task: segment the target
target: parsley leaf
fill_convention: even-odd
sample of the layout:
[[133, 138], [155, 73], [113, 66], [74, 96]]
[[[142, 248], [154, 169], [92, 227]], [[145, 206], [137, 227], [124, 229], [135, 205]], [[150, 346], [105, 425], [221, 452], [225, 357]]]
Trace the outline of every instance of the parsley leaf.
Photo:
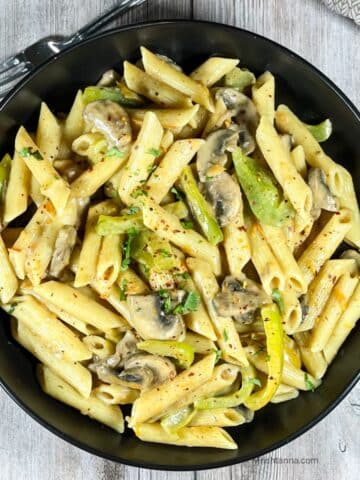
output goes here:
[[189, 221], [181, 221], [181, 226], [182, 224], [183, 228], [188, 229], [193, 229], [194, 225], [193, 226], [193, 222]]
[[147, 169], [148, 174], [150, 174], [156, 170], [157, 169], [157, 165], [153, 164], [155, 165], [149, 165], [149, 167]]
[[189, 291], [185, 299], [182, 304], [177, 305], [173, 311], [174, 314], [179, 314], [184, 315], [192, 311], [196, 311], [198, 309], [200, 302], [200, 297], [198, 293], [194, 291]]
[[128, 281], [127, 279], [123, 279], [120, 286], [119, 287], [120, 299], [121, 301], [125, 301], [127, 297], [127, 292], [126, 294]]
[[249, 378], [247, 379], [248, 383], [250, 383], [256, 385], [260, 387], [262, 386], [261, 382], [259, 378]]
[[167, 258], [171, 257], [171, 253], [168, 250], [161, 248], [159, 249], [158, 249], [156, 253], [159, 253], [162, 257]]
[[147, 196], [148, 194], [145, 190], [141, 189], [137, 189], [135, 190], [130, 194], [132, 198], [136, 198], [135, 199], [139, 197], [140, 196]]
[[229, 339], [228, 334], [226, 329], [224, 329], [223, 332], [223, 337], [225, 342], [227, 342]]
[[183, 195], [174, 187], [173, 186], [170, 190], [170, 192], [174, 194], [175, 198], [179, 201], [181, 201], [183, 199]]
[[158, 291], [159, 295], [162, 299], [162, 304], [164, 311], [166, 314], [170, 314], [172, 311], [172, 304], [171, 297], [169, 291], [165, 290], [166, 289], [162, 289]]
[[154, 156], [155, 158], [161, 155], [162, 151], [159, 149], [154, 148], [150, 148], [146, 153], [147, 153]]
[[215, 359], [215, 363], [217, 363], [221, 358], [222, 354], [222, 350], [220, 349], [212, 349], [211, 351], [216, 355]]
[[139, 212], [140, 211], [139, 207], [135, 206], [130, 206], [126, 211], [125, 213], [128, 215], [133, 215]]
[[183, 279], [186, 280], [191, 278], [189, 273], [188, 272], [184, 272], [180, 273], [181, 272], [177, 273], [174, 273], [174, 275]]
[[125, 152], [120, 150], [116, 147], [113, 147], [106, 152], [105, 157], [115, 157], [122, 158], [125, 156]]
[[137, 236], [138, 232], [135, 228], [132, 228], [127, 231], [127, 238], [124, 243], [122, 248], [123, 252], [123, 259], [121, 265], [121, 270], [123, 271], [127, 270], [130, 264], [131, 260], [130, 256], [132, 243], [136, 236]]
[[272, 292], [272, 299], [277, 305], [281, 314], [283, 315], [284, 313], [284, 303], [282, 295], [279, 289], [278, 288], [274, 288]]
[[314, 384], [313, 384], [309, 378], [308, 374], [305, 371], [304, 377], [305, 383], [307, 390], [310, 390], [314, 392], [315, 388]]
[[21, 149], [20, 148], [19, 155], [24, 158], [28, 158], [31, 156], [32, 156], [37, 160], [43, 160], [43, 156], [41, 154], [38, 150], [33, 150], [32, 147], [25, 147]]

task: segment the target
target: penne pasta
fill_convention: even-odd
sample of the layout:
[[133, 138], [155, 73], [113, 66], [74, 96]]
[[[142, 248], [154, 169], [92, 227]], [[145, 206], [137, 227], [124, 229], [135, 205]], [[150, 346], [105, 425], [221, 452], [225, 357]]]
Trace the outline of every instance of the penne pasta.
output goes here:
[[20, 154], [15, 150], [13, 159], [11, 165], [9, 181], [5, 195], [4, 212], [3, 216], [5, 224], [10, 222], [22, 214], [27, 209], [28, 203], [28, 196], [30, 191], [31, 173]]
[[145, 72], [157, 80], [171, 86], [180, 92], [189, 97], [195, 102], [206, 108], [206, 109], [213, 112], [213, 106], [209, 90], [203, 85], [187, 76], [154, 54], [144, 47], [141, 47], [142, 61], [143, 61]]
[[196, 81], [199, 82], [207, 87], [210, 87], [217, 83], [223, 77], [234, 69], [238, 65], [239, 61], [238, 59], [227, 58], [219, 57], [211, 57], [194, 70], [190, 75], [191, 78]]
[[275, 79], [273, 75], [268, 71], [267, 71], [257, 78], [256, 83], [252, 87], [252, 98], [258, 113], [259, 113], [260, 117], [267, 117], [272, 124], [274, 122], [275, 112]]
[[1, 303], [8, 303], [12, 299], [15, 294], [18, 287], [18, 281], [11, 263], [9, 257], [5, 244], [1, 235], [0, 236], [0, 269], [1, 273], [0, 278], [0, 299]]
[[109, 340], [98, 335], [88, 335], [81, 340], [91, 354], [95, 355], [99, 358], [102, 359], [114, 354], [115, 350], [115, 344]]
[[[157, 117], [163, 128], [173, 130], [181, 129], [190, 122], [199, 110], [199, 105], [195, 105], [189, 108], [175, 109], [153, 109], [151, 110]], [[142, 123], [146, 114], [149, 110], [141, 109], [130, 109], [129, 114], [132, 122], [137, 126], [141, 126]]]
[[101, 384], [93, 390], [92, 394], [104, 403], [108, 405], [121, 405], [132, 404], [139, 396], [139, 391], [137, 390], [128, 388], [121, 385], [113, 384]]
[[188, 425], [189, 427], [200, 426], [232, 427], [240, 425], [246, 423], [246, 419], [240, 409], [232, 408], [216, 408], [208, 410], [201, 410], [196, 413]]
[[37, 376], [44, 392], [56, 399], [78, 410], [83, 414], [106, 425], [119, 433], [123, 433], [124, 429], [124, 420], [120, 408], [106, 404], [97, 398], [93, 394], [87, 398], [83, 398], [77, 393], [75, 389], [49, 368], [43, 365], [39, 365], [37, 371]]
[[241, 277], [243, 269], [249, 261], [251, 257], [250, 245], [245, 225], [240, 226], [234, 222], [224, 227], [224, 248], [230, 273], [236, 277]]
[[63, 133], [64, 139], [70, 147], [75, 138], [79, 137], [83, 133], [84, 129], [83, 112], [84, 108], [83, 97], [80, 89], [77, 93], [70, 111], [66, 118], [65, 123], [63, 127]]

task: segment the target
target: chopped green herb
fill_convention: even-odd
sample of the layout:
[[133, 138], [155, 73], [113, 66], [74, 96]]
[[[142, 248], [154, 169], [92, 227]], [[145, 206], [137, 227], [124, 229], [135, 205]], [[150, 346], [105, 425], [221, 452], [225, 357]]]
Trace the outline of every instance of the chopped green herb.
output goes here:
[[211, 176], [206, 175], [205, 180], [206, 182], [211, 180], [215, 177]]
[[151, 148], [146, 152], [149, 154], [155, 156], [153, 157], [157, 157], [160, 156], [162, 152], [161, 151], [160, 149], [152, 148]]
[[105, 157], [115, 157], [122, 158], [125, 156], [125, 152], [120, 150], [116, 147], [113, 147], [106, 152]]
[[156, 253], [159, 253], [162, 257], [167, 258], [171, 257], [171, 252], [167, 251], [169, 250], [164, 249], [160, 248], [162, 249], [158, 249]]
[[248, 378], [247, 381], [248, 382], [252, 384], [256, 385], [260, 387], [262, 386], [260, 379], [256, 378]]
[[131, 215], [133, 215], [139, 212], [140, 211], [139, 207], [135, 206], [131, 206], [126, 210], [126, 214]]
[[183, 196], [175, 187], [172, 187], [170, 190], [170, 192], [174, 194], [175, 198], [179, 201], [183, 200], [184, 197]]
[[282, 295], [279, 289], [278, 288], [274, 288], [272, 292], [272, 299], [277, 305], [281, 314], [283, 315], [285, 310], [284, 307], [284, 303]]
[[158, 292], [163, 301], [163, 308], [165, 313], [168, 314], [172, 312], [172, 304], [171, 297], [169, 291], [165, 290], [166, 289], [162, 289]]
[[147, 196], [148, 194], [145, 190], [141, 189], [137, 189], [135, 190], [131, 193], [131, 197], [136, 199], [137, 198], [141, 196]]
[[173, 311], [174, 314], [179, 314], [184, 315], [192, 311], [196, 311], [198, 309], [200, 302], [200, 297], [198, 293], [193, 291], [189, 291], [185, 299], [182, 304], [177, 305]]
[[128, 281], [127, 279], [123, 279], [120, 286], [119, 287], [120, 299], [121, 301], [125, 301], [127, 297], [127, 293], [126, 295]]
[[193, 226], [193, 222], [189, 221], [181, 221], [181, 225], [182, 225], [184, 229], [193, 229], [194, 225]]
[[147, 171], [150, 175], [153, 172], [157, 169], [157, 165], [149, 165], [147, 169]]
[[18, 304], [19, 303], [13, 302], [15, 303], [10, 304], [10, 308], [9, 308], [8, 312], [11, 316], [13, 314], [15, 309]]
[[137, 236], [138, 232], [135, 228], [132, 228], [127, 231], [127, 238], [124, 243], [123, 246], [123, 259], [121, 265], [121, 270], [123, 271], [127, 270], [130, 264], [131, 260], [130, 256], [132, 243], [136, 236]]
[[307, 390], [315, 391], [313, 390], [315, 390], [315, 386], [314, 385], [309, 378], [308, 374], [305, 371], [304, 377], [305, 383]]
[[37, 160], [43, 160], [43, 156], [41, 154], [38, 150], [33, 150], [32, 147], [24, 147], [19, 151], [19, 155], [24, 158], [28, 158], [28, 157], [32, 156]]
[[229, 339], [228, 334], [226, 329], [224, 329], [223, 332], [223, 338], [226, 343]]
[[215, 363], [217, 363], [221, 358], [222, 354], [222, 350], [220, 349], [212, 349], [211, 351], [216, 355], [215, 359]]
[[177, 273], [174, 273], [174, 275], [183, 279], [186, 280], [191, 278], [189, 273], [188, 272], [184, 272], [180, 273], [181, 272]]

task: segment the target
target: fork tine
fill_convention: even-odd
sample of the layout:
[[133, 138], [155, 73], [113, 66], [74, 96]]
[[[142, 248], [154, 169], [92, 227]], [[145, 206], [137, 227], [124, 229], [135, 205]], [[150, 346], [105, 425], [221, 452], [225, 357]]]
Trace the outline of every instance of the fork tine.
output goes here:
[[5, 73], [11, 69], [18, 66], [25, 61], [25, 58], [23, 52], [20, 52], [20, 53], [6, 59], [4, 62], [0, 63], [0, 75], [4, 74]]
[[18, 70], [17, 68], [17, 71], [9, 76], [8, 76], [2, 80], [0, 80], [0, 90], [3, 86], [5, 88], [7, 84], [11, 83], [18, 79], [29, 71], [26, 65], [25, 64]]

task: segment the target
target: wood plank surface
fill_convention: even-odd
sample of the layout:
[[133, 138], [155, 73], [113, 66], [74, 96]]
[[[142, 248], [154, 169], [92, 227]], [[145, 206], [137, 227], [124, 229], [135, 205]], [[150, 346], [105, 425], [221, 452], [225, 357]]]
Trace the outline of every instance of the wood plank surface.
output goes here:
[[[358, 385], [350, 394], [327, 418], [300, 438], [257, 461], [251, 461], [232, 467], [211, 471], [180, 473], [158, 472], [124, 466], [100, 459], [71, 446], [47, 431], [28, 416], [0, 389], [0, 480], [194, 480], [250, 480], [254, 479], [279, 480], [337, 480], [341, 479], [354, 480], [359, 478], [360, 464], [360, 445], [359, 441], [360, 419], [360, 389]], [[150, 0], [117, 21], [117, 25], [164, 18], [192, 18], [210, 20], [239, 26], [266, 36], [286, 46], [303, 56], [326, 74], [359, 106], [360, 94], [359, 28], [352, 22], [329, 11], [317, 0]], [[113, 4], [116, 0], [59, 0], [55, 1], [33, 0], [0, 0], [0, 61], [43, 36], [56, 33], [68, 34], [75, 31], [89, 20]]]

